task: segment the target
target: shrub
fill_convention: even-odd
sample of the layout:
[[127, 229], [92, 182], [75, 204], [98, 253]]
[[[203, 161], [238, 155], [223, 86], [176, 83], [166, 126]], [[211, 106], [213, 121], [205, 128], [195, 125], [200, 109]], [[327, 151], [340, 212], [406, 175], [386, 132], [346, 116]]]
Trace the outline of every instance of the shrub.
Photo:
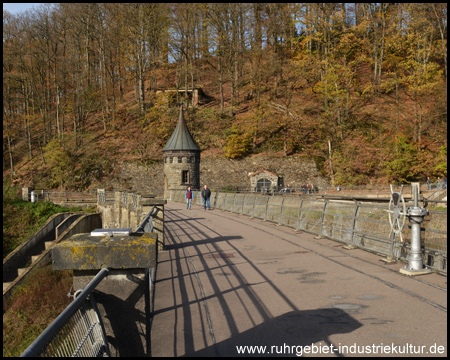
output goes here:
[[251, 134], [247, 133], [243, 133], [239, 131], [236, 127], [232, 127], [232, 134], [228, 137], [227, 142], [225, 148], [226, 152], [225, 155], [229, 158], [238, 158], [242, 157], [250, 152], [251, 148], [252, 138]]

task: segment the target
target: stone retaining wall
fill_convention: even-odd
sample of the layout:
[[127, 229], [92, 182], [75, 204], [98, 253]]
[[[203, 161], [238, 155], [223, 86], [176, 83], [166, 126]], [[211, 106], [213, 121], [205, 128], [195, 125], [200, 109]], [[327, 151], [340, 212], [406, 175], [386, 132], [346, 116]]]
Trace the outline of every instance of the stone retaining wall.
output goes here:
[[[320, 173], [313, 159], [303, 156], [253, 156], [241, 159], [230, 159], [223, 157], [202, 157], [200, 164], [200, 184], [202, 188], [205, 183], [212, 189], [228, 187], [250, 187], [249, 173], [265, 169], [283, 177], [285, 185], [289, 184], [295, 188], [299, 188], [304, 183], [313, 184], [322, 187], [329, 187], [329, 180]], [[121, 164], [116, 176], [101, 184], [106, 188], [111, 187], [116, 189], [139, 190], [144, 189], [151, 192], [161, 191], [164, 185], [163, 160], [147, 166], [127, 163]]]

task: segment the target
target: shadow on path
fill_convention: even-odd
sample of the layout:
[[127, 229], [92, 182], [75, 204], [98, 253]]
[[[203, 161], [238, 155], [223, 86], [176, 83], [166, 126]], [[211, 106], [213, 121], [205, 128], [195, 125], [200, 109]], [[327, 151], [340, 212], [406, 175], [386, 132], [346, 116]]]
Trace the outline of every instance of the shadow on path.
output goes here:
[[[158, 335], [157, 339], [165, 344], [158, 343], [158, 351], [153, 355], [166, 356], [295, 356], [301, 351], [300, 347], [309, 346], [314, 343], [320, 343], [324, 346], [331, 346], [330, 336], [334, 334], [350, 333], [363, 325], [342, 309], [326, 308], [303, 310], [297, 308], [298, 301], [281, 289], [254, 261], [249, 252], [244, 252], [242, 248], [252, 236], [251, 245], [260, 244], [253, 228], [237, 230], [232, 222], [228, 228], [224, 229], [224, 219], [218, 214], [205, 213], [205, 218], [189, 218], [186, 212], [175, 208], [166, 212], [165, 233], [167, 253], [158, 266], [163, 265], [164, 273], [158, 268], [158, 278], [155, 283], [156, 295], [163, 299], [154, 310], [155, 320], [160, 317], [157, 324], [171, 330], [163, 334]], [[274, 316], [279, 310], [265, 302], [254, 285], [268, 286], [273, 295], [273, 302], [288, 310], [283, 315]], [[214, 328], [228, 330], [229, 338], [215, 343], [213, 329], [208, 327], [208, 307], [215, 314]], [[238, 352], [237, 346], [266, 346], [264, 353]], [[220, 256], [232, 253], [235, 260]], [[266, 245], [266, 252], [270, 257], [272, 247]], [[209, 293], [203, 294], [203, 287], [207, 288]], [[243, 326], [249, 330], [242, 331]], [[218, 231], [218, 224], [222, 225]], [[250, 324], [251, 328], [244, 324]]]
[[[186, 354], [186, 356], [227, 356], [231, 357], [242, 356], [296, 356], [300, 356], [304, 347], [316, 344], [315, 351], [319, 351], [319, 346], [330, 349], [331, 343], [328, 338], [334, 334], [350, 333], [363, 325], [341, 309], [334, 309], [327, 308], [313, 310], [293, 311], [267, 321], [251, 329], [238, 334], [234, 334], [231, 338], [204, 349]], [[259, 351], [255, 351], [252, 355], [245, 346], [250, 347], [260, 346]], [[337, 347], [333, 354], [338, 356]], [[324, 353], [316, 352], [319, 356]]]

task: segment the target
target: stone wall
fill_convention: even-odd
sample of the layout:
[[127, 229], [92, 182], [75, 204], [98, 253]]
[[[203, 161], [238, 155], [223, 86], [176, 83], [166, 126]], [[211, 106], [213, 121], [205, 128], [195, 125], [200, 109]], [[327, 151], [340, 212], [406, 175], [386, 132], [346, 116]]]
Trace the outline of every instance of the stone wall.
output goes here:
[[225, 158], [206, 158], [201, 160], [201, 182], [209, 184], [211, 188], [221, 188], [229, 186], [245, 186], [250, 187], [249, 173], [258, 171], [262, 169], [272, 172], [283, 178], [285, 185], [289, 184], [295, 188], [304, 183], [312, 183], [320, 187], [329, 186], [329, 180], [321, 175], [314, 161], [309, 158], [297, 156], [284, 157], [280, 156], [254, 156], [238, 160], [234, 160]]
[[[319, 171], [314, 161], [308, 157], [300, 156], [253, 156], [242, 159], [228, 159], [224, 157], [202, 157], [200, 165], [200, 187], [206, 184], [211, 188], [221, 188], [230, 186], [235, 187], [250, 187], [249, 173], [258, 171], [264, 169], [283, 177], [285, 185], [289, 184], [295, 188], [299, 188], [304, 183], [313, 184], [319, 186], [319, 188], [328, 187], [330, 183], [328, 178], [324, 177]], [[110, 186], [118, 190], [143, 190], [151, 192], [158, 192], [162, 194], [164, 186], [164, 175], [163, 170], [164, 164], [162, 160], [147, 166], [141, 166], [134, 164], [121, 164], [115, 177], [102, 184], [102, 186], [106, 188]]]
[[249, 174], [249, 179], [252, 191], [259, 191], [258, 181], [265, 179], [271, 182], [270, 188], [275, 189], [277, 189], [279, 185], [280, 180], [279, 182], [280, 177], [266, 170], [262, 170], [257, 172]]
[[[142, 222], [154, 205], [157, 209], [157, 213], [154, 212], [152, 218], [154, 228], [154, 232], [158, 234], [158, 240], [157, 242], [158, 250], [162, 250], [165, 246], [164, 239], [164, 210], [165, 200], [149, 198], [149, 194], [140, 194], [132, 192], [116, 191], [114, 195], [114, 202], [101, 200], [101, 196], [98, 197], [99, 201], [97, 204], [98, 211], [102, 214], [102, 228], [131, 228], [133, 232], [137, 227]], [[98, 189], [98, 193], [104, 192], [104, 189]]]
[[[193, 189], [200, 189], [200, 181], [199, 177], [200, 169], [199, 170], [200, 157], [198, 151], [179, 151], [173, 150], [164, 152], [164, 173], [166, 177], [164, 181], [168, 181], [165, 184], [169, 190], [186, 189], [188, 185]], [[188, 181], [184, 182], [182, 178], [182, 171], [188, 171]]]

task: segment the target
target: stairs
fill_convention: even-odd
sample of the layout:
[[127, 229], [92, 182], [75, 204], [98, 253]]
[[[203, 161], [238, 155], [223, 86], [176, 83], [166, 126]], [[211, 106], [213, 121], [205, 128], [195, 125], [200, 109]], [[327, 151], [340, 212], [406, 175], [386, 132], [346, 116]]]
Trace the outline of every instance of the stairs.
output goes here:
[[16, 280], [20, 278], [42, 257], [42, 253], [53, 247], [56, 243], [54, 239], [53, 241], [44, 241], [44, 249], [42, 249], [42, 245], [37, 247], [31, 252], [35, 255], [28, 256], [24, 256], [13, 264], [8, 270], [8, 274], [3, 276], [5, 281], [5, 276], [8, 280], [3, 282], [3, 293], [15, 284]]
[[4, 292], [9, 288], [12, 283], [13, 282], [4, 282], [3, 285], [3, 292]]
[[81, 232], [89, 232], [97, 228], [101, 228], [101, 219], [100, 214], [60, 213], [49, 218], [39, 231], [6, 257], [3, 261], [3, 295], [4, 299], [8, 298], [11, 294], [13, 288], [21, 283], [29, 273], [31, 269], [43, 266], [51, 261], [51, 249], [60, 241], [71, 235]]
[[19, 285], [28, 274], [31, 269], [43, 266], [51, 261], [51, 249], [60, 241], [71, 235], [81, 232], [89, 232], [97, 228], [101, 228], [101, 218], [99, 214], [61, 213], [52, 216], [47, 221], [35, 235], [31, 237], [3, 260], [3, 295], [4, 299], [8, 298], [16, 285]]

